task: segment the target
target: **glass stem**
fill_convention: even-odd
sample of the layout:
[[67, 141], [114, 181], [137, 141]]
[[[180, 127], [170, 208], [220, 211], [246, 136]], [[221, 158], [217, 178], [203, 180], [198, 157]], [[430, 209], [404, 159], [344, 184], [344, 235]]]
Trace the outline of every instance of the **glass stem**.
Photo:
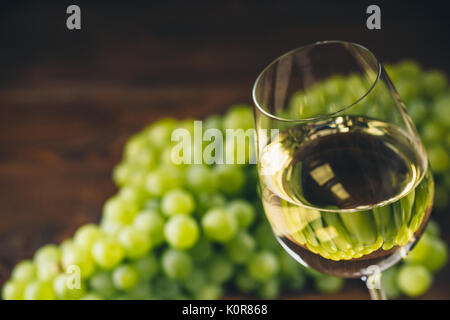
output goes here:
[[364, 278], [363, 276], [363, 281], [365, 281], [367, 288], [368, 288], [371, 300], [387, 300], [386, 296], [381, 284], [381, 272], [377, 271]]

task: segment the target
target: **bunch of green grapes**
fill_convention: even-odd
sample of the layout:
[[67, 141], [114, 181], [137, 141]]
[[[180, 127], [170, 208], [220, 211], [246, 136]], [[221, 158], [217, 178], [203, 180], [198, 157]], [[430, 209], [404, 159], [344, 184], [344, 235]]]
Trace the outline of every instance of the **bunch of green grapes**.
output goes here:
[[[257, 174], [255, 165], [213, 165], [175, 164], [171, 136], [176, 128], [186, 129], [193, 136], [194, 120], [162, 119], [131, 137], [125, 147], [122, 160], [114, 169], [113, 178], [118, 188], [118, 193], [105, 202], [101, 222], [82, 226], [74, 236], [59, 245], [49, 244], [39, 249], [31, 260], [25, 260], [17, 264], [2, 289], [2, 299], [207, 299], [217, 299], [227, 293], [265, 298], [275, 298], [288, 292], [299, 293], [308, 283], [324, 294], [336, 292], [343, 286], [343, 280], [303, 268], [279, 246], [265, 217], [257, 191]], [[203, 129], [216, 128], [224, 133], [226, 129], [248, 129], [253, 127], [253, 113], [248, 105], [233, 106], [224, 116], [211, 116], [203, 121]], [[428, 258], [413, 258], [424, 240], [420, 241], [412, 255], [412, 260], [398, 284], [407, 281], [408, 276], [414, 277], [417, 268], [427, 268]], [[445, 264], [447, 248], [441, 241], [440, 249], [433, 251], [434, 259], [441, 259], [440, 265]], [[195, 160], [208, 144], [206, 142], [199, 150], [192, 146], [184, 156]], [[225, 141], [222, 152], [233, 148], [233, 143]], [[247, 159], [254, 153], [248, 144]], [[436, 171], [444, 177], [445, 170]], [[444, 185], [438, 177], [438, 187]], [[399, 64], [399, 70], [403, 70], [405, 65]], [[434, 234], [435, 243], [438, 236]]]

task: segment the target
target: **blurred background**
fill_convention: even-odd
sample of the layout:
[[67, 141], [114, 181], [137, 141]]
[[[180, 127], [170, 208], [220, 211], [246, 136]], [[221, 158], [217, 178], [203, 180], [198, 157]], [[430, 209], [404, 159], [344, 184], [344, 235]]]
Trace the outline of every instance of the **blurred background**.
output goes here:
[[[161, 117], [201, 118], [222, 112], [235, 103], [251, 103], [251, 89], [256, 76], [273, 59], [291, 49], [320, 40], [336, 39], [357, 42], [372, 50], [382, 62], [394, 63], [406, 58], [417, 60], [425, 69], [432, 68], [450, 74], [449, 11], [443, 2], [376, 2], [381, 7], [382, 29], [370, 31], [366, 27], [368, 1], [231, 1], [218, 2], [166, 1], [54, 1], [16, 1], [3, 4], [0, 17], [0, 194], [0, 285], [8, 278], [13, 265], [20, 260], [31, 257], [36, 249], [49, 242], [60, 242], [85, 223], [98, 221], [104, 201], [116, 192], [111, 176], [113, 167], [120, 161], [122, 149], [129, 136]], [[297, 298], [365, 299], [369, 296], [359, 280], [346, 281], [345, 288], [335, 295], [323, 296], [312, 291], [300, 294]], [[449, 265], [435, 276], [433, 286], [422, 299], [450, 298], [450, 270]], [[79, 4], [82, 14], [82, 30], [70, 31], [66, 28], [66, 7], [71, 4]], [[448, 228], [450, 221], [449, 210], [444, 208], [432, 214], [440, 226], [443, 237], [449, 244]]]

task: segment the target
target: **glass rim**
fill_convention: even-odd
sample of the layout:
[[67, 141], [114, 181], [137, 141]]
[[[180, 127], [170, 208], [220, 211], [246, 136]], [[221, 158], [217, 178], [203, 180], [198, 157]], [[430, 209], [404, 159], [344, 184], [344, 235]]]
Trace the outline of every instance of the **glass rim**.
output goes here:
[[[278, 121], [299, 123], [311, 121], [322, 120], [330, 117], [331, 116], [335, 116], [344, 111], [349, 109], [367, 97], [376, 85], [381, 77], [382, 65], [374, 53], [364, 46], [357, 43], [340, 40], [325, 40], [323, 41], [319, 41], [295, 48], [285, 53], [271, 61], [260, 73], [256, 79], [252, 91], [252, 95], [253, 101], [258, 110], [268, 117]], [[326, 45], [328, 44], [344, 44], [354, 46], [362, 49], [370, 54], [374, 59], [377, 65], [377, 74], [375, 79], [367, 91], [359, 98], [352, 103], [341, 108], [334, 112], [306, 118], [292, 119], [277, 116], [269, 112], [258, 103], [258, 99], [256, 97], [256, 89], [263, 75], [276, 63], [287, 56], [305, 49], [321, 45]]]

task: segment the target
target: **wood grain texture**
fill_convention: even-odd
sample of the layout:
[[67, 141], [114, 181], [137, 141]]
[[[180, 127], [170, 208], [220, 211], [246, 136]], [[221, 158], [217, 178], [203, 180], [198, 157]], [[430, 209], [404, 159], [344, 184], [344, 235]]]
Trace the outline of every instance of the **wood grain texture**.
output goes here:
[[[257, 75], [271, 60], [290, 49], [319, 40], [340, 39], [359, 42], [371, 49], [384, 61], [396, 61], [406, 57], [418, 60], [425, 66], [450, 71], [448, 56], [449, 43], [441, 40], [448, 36], [448, 22], [442, 8], [431, 9], [411, 2], [407, 11], [391, 4], [383, 7], [383, 30], [370, 32], [365, 27], [365, 3], [360, 1], [344, 5], [335, 3], [259, 2], [230, 1], [220, 5], [207, 2], [196, 3], [177, 1], [162, 3], [136, 2], [132, 5], [118, 2], [78, 1], [83, 14], [81, 31], [68, 31], [65, 27], [65, 3], [49, 4], [42, 2], [27, 5], [19, 1], [5, 6], [0, 15], [0, 41], [3, 45], [0, 55], [0, 250], [0, 285], [7, 278], [13, 264], [22, 259], [29, 258], [38, 247], [49, 242], [59, 242], [72, 235], [78, 226], [99, 219], [103, 202], [116, 191], [111, 179], [112, 168], [120, 159], [122, 148], [128, 137], [153, 121], [168, 116], [181, 119], [186, 117], [201, 118], [214, 113], [223, 113], [231, 104], [243, 102], [251, 103], [251, 87]], [[450, 298], [449, 268], [438, 274], [435, 287], [423, 298]], [[347, 290], [328, 298], [365, 299], [369, 297], [360, 282], [350, 281]], [[449, 225], [450, 217], [442, 213], [437, 218], [444, 227]], [[310, 292], [300, 297], [307, 299], [324, 298]]]

